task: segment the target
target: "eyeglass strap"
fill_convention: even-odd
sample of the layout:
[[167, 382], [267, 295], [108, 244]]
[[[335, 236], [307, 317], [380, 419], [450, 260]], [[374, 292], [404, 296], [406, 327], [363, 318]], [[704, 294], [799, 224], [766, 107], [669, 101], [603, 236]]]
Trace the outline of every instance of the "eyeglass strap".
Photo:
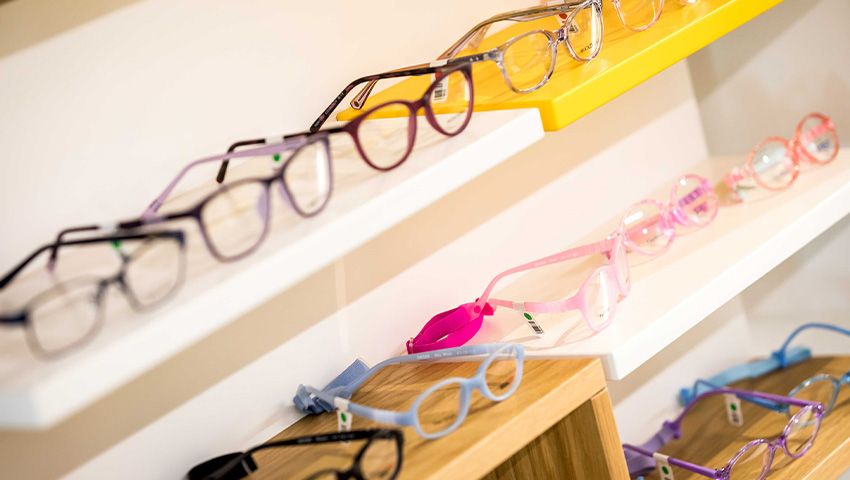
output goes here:
[[[691, 388], [684, 388], [680, 390], [679, 403], [683, 406], [689, 404], [698, 395], [715, 387], [711, 386], [724, 386], [741, 380], [759, 377], [767, 373], [784, 368], [788, 365], [797, 363], [811, 357], [811, 351], [804, 347], [795, 347], [781, 355], [777, 352], [772, 353], [769, 358], [736, 366], [723, 371], [700, 384], [696, 384]], [[772, 409], [777, 405], [773, 402], [757, 402], [761, 405]]]
[[483, 317], [493, 315], [494, 310], [487, 302], [479, 314], [474, 313], [474, 303], [467, 303], [455, 308], [438, 314], [430, 319], [416, 336], [411, 338], [406, 344], [408, 353], [411, 354], [462, 346], [468, 341], [479, 331], [483, 321]]
[[[306, 389], [304, 385], [299, 385], [296, 392], [296, 396], [293, 399], [295, 406], [305, 413], [314, 414], [333, 411], [335, 406], [310, 394]], [[357, 359], [321, 391], [326, 392], [330, 392], [331, 390], [343, 388], [348, 385], [369, 370], [368, 365], [361, 359]]]
[[[626, 458], [628, 469], [630, 475], [643, 475], [652, 472], [655, 468], [656, 464], [654, 458], [629, 449], [624, 449], [624, 453]], [[647, 442], [639, 446], [639, 448], [655, 453], [665, 445], [672, 439], [677, 438], [681, 436], [681, 432], [668, 422], [665, 421], [661, 429]]]

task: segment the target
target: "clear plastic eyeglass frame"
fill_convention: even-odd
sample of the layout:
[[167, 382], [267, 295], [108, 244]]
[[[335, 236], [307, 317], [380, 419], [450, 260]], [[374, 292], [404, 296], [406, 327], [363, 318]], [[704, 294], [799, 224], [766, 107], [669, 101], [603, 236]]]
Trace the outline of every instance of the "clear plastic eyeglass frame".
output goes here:
[[[802, 119], [797, 126], [793, 137], [789, 140], [775, 136], [766, 138], [752, 149], [743, 165], [735, 168], [724, 176], [724, 182], [738, 201], [746, 200], [746, 191], [755, 187], [760, 187], [769, 191], [781, 191], [791, 186], [800, 174], [800, 161], [815, 165], [824, 165], [835, 159], [839, 149], [839, 143], [834, 124], [830, 118], [819, 113], [811, 113]], [[807, 122], [817, 122], [816, 126], [806, 129]], [[781, 161], [775, 158], [780, 151], [782, 155]], [[823, 158], [818, 158], [818, 154], [823, 154]]]
[[[816, 402], [752, 391], [725, 388], [709, 390], [697, 396], [692, 403], [688, 404], [679, 416], [671, 422], [665, 421], [659, 431], [647, 442], [640, 446], [623, 444], [630, 475], [644, 475], [653, 471], [656, 465], [655, 459], [659, 450], [671, 440], [682, 436], [681, 427], [682, 421], [697, 401], [712, 395], [725, 394], [735, 395], [739, 399], [751, 402], [755, 399], [799, 407], [797, 413], [792, 416], [779, 436], [772, 440], [764, 439], [756, 439], [749, 442], [733, 455], [724, 467], [715, 469], [695, 464], [676, 458], [662, 455], [669, 465], [686, 470], [716, 480], [728, 480], [735, 471], [735, 467], [748, 455], [759, 455], [758, 450], [750, 451], [765, 447], [761, 473], [756, 480], [764, 480], [770, 471], [777, 450], [783, 451], [789, 458], [798, 459], [805, 455], [811, 448], [817, 436], [824, 412], [824, 406]], [[813, 427], [806, 438], [802, 447], [792, 452], [788, 445], [789, 438], [801, 432], [801, 428]]]
[[[726, 385], [745, 379], [756, 378], [771, 372], [783, 369], [792, 364], [798, 363], [812, 356], [810, 349], [802, 346], [790, 348], [790, 344], [798, 334], [806, 330], [814, 329], [825, 330], [845, 335], [850, 336], [850, 329], [829, 324], [817, 323], [809, 323], [796, 328], [778, 350], [773, 352], [769, 358], [736, 366], [723, 371], [707, 380], [697, 380], [692, 388], [682, 388], [679, 396], [680, 404], [687, 405], [699, 394], [718, 385]], [[850, 370], [841, 377], [824, 374], [814, 376], [803, 381], [789, 392], [788, 397], [796, 398], [808, 388], [813, 385], [828, 381], [829, 389], [818, 389], [817, 392], [829, 392], [826, 397], [814, 399], [824, 405], [824, 416], [828, 416], [835, 406], [842, 385], [850, 385]], [[753, 402], [765, 408], [791, 416], [790, 410], [784, 405], [755, 399]]]
[[[422, 437], [428, 439], [440, 438], [456, 430], [463, 422], [469, 411], [472, 393], [475, 389], [483, 396], [491, 401], [498, 402], [505, 400], [515, 392], [521, 381], [523, 369], [524, 349], [521, 344], [506, 342], [467, 346], [397, 357], [386, 360], [369, 369], [348, 385], [324, 391], [308, 386], [299, 386], [299, 396], [303, 398], [305, 393], [334, 406], [341, 411], [382, 423], [399, 426], [410, 426]], [[400, 412], [376, 409], [355, 403], [348, 400], [356, 389], [382, 368], [388, 365], [403, 363], [439, 360], [443, 359], [487, 355], [472, 378], [448, 378], [431, 386], [417, 397], [408, 411]], [[453, 423], [440, 431], [425, 432], [420, 422], [419, 410], [425, 400], [433, 393], [455, 384], [460, 388], [459, 412]], [[510, 386], [499, 396], [491, 391], [486, 379], [487, 372], [494, 360], [508, 358], [515, 360], [516, 368]]]

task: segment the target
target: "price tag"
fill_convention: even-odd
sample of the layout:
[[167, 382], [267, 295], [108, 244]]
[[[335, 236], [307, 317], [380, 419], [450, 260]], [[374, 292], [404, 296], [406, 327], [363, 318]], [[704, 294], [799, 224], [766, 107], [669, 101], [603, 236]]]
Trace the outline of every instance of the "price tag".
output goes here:
[[653, 456], [656, 461], [657, 469], [661, 480], [674, 480], [673, 473], [668, 461], [668, 456], [658, 453], [653, 454]]
[[743, 425], [743, 419], [740, 400], [735, 394], [724, 394], [726, 406], [727, 419], [731, 425], [739, 427]]

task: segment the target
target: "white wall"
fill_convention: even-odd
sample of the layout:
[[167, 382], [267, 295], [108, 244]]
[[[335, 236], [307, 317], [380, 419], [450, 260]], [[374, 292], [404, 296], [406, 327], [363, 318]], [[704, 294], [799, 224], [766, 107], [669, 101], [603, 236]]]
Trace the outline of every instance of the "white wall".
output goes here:
[[[196, 158], [224, 151], [233, 141], [305, 130], [347, 84], [360, 76], [432, 60], [481, 19], [482, 12], [501, 12], [527, 5], [523, 0], [396, 2], [390, 0], [301, 2], [262, 0], [140, 0], [0, 58], [0, 144], [4, 149], [0, 179], [0, 271], [6, 270], [35, 247], [50, 240], [61, 227], [82, 223], [101, 222], [140, 214], [183, 165]], [[47, 20], [42, 15], [70, 15], [89, 0], [65, 4], [40, 0], [19, 0], [0, 6], [0, 15], [16, 15], [15, 26], [35, 29]], [[16, 34], [8, 29], [9, 42]]]

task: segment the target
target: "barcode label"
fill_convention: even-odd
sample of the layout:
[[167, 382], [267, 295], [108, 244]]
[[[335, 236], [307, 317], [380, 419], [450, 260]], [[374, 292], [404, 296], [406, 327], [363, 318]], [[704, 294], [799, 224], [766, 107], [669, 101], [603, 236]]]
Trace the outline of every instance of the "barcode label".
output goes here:
[[432, 102], [440, 102], [445, 101], [448, 96], [448, 77], [443, 77], [436, 85], [433, 91], [432, 98]]
[[533, 316], [526, 312], [524, 312], [523, 315], [529, 325], [536, 335], [544, 335], [545, 333], [541, 326], [534, 320]]

